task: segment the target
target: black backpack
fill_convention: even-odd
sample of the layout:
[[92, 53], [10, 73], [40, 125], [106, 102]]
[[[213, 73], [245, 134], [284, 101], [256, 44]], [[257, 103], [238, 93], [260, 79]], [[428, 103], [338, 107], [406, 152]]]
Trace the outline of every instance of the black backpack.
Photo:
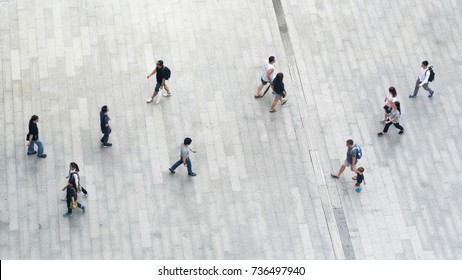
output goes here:
[[171, 77], [171, 70], [167, 67], [164, 66], [163, 69], [163, 77], [166, 81], [167, 80]]
[[433, 82], [435, 78], [435, 71], [434, 73], [433, 69], [431, 65], [427, 71], [430, 71], [430, 73], [429, 77], [428, 82]]

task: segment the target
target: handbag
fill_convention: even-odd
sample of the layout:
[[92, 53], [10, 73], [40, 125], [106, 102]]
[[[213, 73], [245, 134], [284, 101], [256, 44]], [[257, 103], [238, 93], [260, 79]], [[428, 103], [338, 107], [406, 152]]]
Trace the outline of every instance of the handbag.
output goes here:
[[70, 203], [70, 208], [75, 209], [79, 208], [78, 207], [78, 205], [76, 201], [74, 200], [75, 201]]

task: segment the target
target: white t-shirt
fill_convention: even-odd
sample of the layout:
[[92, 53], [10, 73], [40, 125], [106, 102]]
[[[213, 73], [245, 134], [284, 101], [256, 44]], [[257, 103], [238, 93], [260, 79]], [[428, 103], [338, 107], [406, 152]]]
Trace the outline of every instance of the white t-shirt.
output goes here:
[[271, 74], [271, 81], [274, 80], [274, 79], [276, 75], [275, 67], [274, 65], [269, 63], [269, 60], [266, 60], [263, 66], [264, 70], [261, 76], [262, 79], [266, 82], [270, 82], [267, 77], [267, 73], [270, 69], [274, 69], [272, 73]]
[[390, 93], [389, 93], [386, 98], [386, 100], [385, 105], [386, 105], [391, 108], [392, 104], [393, 103], [398, 100], [397, 99], [397, 98], [392, 96]]

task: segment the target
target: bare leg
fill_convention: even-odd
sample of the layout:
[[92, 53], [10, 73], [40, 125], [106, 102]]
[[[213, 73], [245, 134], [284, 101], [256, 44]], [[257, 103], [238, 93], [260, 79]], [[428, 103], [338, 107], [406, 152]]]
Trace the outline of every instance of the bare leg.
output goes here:
[[167, 92], [168, 95], [171, 95], [171, 93], [167, 85], [166, 83], [164, 87]]
[[337, 174], [335, 175], [338, 177], [342, 174], [345, 169], [345, 166], [343, 165], [342, 164]]
[[262, 89], [263, 89], [264, 86], [261, 82], [258, 88], [257, 87], [257, 91], [255, 95], [255, 96], [259, 96]]
[[279, 99], [279, 98], [276, 97], [273, 102], [271, 106], [270, 112], [274, 110], [275, 106], [276, 106]]

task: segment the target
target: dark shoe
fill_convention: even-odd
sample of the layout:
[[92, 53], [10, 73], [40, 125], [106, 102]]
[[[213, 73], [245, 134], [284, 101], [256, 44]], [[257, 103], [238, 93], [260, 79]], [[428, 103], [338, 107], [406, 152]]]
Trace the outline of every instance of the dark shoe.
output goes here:
[[260, 95], [255, 95], [254, 98], [262, 98], [264, 96]]
[[169, 168], [169, 171], [173, 174], [177, 173], [171, 168]]
[[37, 151], [35, 151], [31, 153], [28, 152], [27, 155], [33, 155], [37, 153]]
[[81, 209], [83, 212], [84, 214], [85, 212], [86, 207], [84, 206], [82, 206]]
[[429, 94], [428, 97], [431, 98], [433, 96], [434, 92], [433, 92]]
[[413, 94], [409, 95], [409, 98], [414, 98], [418, 95], [416, 94]]
[[102, 139], [101, 138], [100, 141], [103, 145], [104, 143]]
[[102, 145], [105, 147], [111, 147], [112, 145], [112, 143], [106, 143]]
[[71, 217], [72, 215], [72, 213], [69, 213], [67, 212], [63, 214], [63, 217], [67, 218], [65, 217]]
[[385, 134], [382, 132], [376, 134], [379, 136], [383, 136]]
[[41, 158], [45, 158], [48, 156], [45, 154], [41, 154], [43, 155], [38, 155], [37, 157]]
[[198, 174], [194, 173], [190, 173], [187, 175], [192, 176], [196, 176]]
[[285, 104], [287, 104], [285, 103], [289, 100], [288, 99], [284, 99], [281, 104], [281, 106]]
[[401, 129], [398, 133], [399, 135], [400, 133], [400, 135], [404, 133], [404, 129], [402, 131]]
[[338, 176], [333, 174], [334, 173], [331, 173], [331, 177], [336, 178], [334, 179], [339, 179], [339, 177]]

